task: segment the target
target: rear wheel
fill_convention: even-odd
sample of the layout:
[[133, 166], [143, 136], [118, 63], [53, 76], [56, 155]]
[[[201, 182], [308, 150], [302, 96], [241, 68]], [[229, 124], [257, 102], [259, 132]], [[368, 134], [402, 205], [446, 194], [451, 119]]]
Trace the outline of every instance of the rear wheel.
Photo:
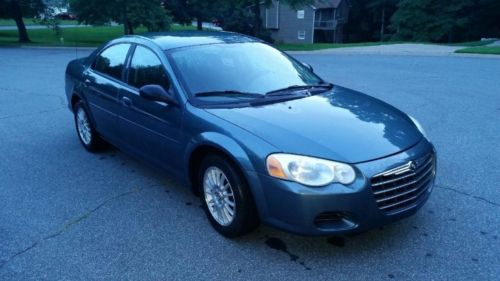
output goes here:
[[200, 192], [202, 204], [209, 220], [212, 225], [218, 232], [227, 237], [231, 238], [241, 236], [250, 232], [258, 226], [258, 217], [253, 198], [241, 172], [228, 161], [222, 157], [215, 155], [210, 155], [203, 160], [199, 173]]
[[75, 104], [74, 109], [74, 117], [77, 134], [80, 141], [86, 150], [91, 152], [95, 152], [101, 150], [107, 146], [106, 142], [99, 136], [92, 123], [89, 117], [87, 109], [85, 105], [81, 100]]

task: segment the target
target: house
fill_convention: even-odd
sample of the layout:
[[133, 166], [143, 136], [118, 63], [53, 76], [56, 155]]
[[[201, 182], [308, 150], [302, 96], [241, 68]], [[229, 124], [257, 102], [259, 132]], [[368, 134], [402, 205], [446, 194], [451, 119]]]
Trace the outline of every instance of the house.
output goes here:
[[261, 8], [261, 15], [264, 28], [271, 32], [271, 37], [278, 43], [339, 43], [343, 42], [344, 36], [344, 27], [348, 20], [349, 8], [350, 7], [349, 0], [317, 0], [312, 4], [296, 8], [292, 8], [283, 1], [273, 0], [271, 5]]

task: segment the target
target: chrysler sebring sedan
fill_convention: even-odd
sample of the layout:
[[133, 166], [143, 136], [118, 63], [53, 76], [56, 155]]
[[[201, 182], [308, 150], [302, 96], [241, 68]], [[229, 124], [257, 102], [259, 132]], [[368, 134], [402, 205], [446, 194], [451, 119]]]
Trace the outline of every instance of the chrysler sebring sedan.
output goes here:
[[217, 32], [187, 32], [183, 33], [161, 33], [124, 37], [109, 42], [87, 57], [70, 62], [66, 71], [66, 90], [69, 106], [74, 115], [77, 135], [85, 150], [96, 152], [110, 144], [125, 152], [159, 167], [171, 176], [183, 181], [199, 196], [209, 221], [218, 232], [227, 237], [236, 237], [252, 231], [260, 222], [294, 233], [306, 235], [327, 235], [360, 232], [413, 215], [429, 199], [436, 173], [436, 152], [421, 126], [416, 120], [388, 104], [361, 93], [328, 83], [315, 74], [311, 67], [257, 39], [233, 33]]

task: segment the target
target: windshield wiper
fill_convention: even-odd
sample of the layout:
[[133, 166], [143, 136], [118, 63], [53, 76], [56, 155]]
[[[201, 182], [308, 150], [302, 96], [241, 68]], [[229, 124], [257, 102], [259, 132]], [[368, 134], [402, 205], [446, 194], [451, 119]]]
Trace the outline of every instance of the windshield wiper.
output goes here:
[[285, 95], [293, 93], [302, 90], [308, 90], [316, 88], [320, 88], [329, 90], [333, 88], [333, 84], [327, 83], [323, 84], [311, 85], [295, 85], [280, 89], [271, 91], [267, 93], [266, 92], [266, 96], [274, 96]]
[[218, 96], [231, 97], [261, 97], [264, 95], [256, 93], [242, 92], [234, 90], [227, 90], [225, 91], [217, 91], [201, 92], [194, 94], [197, 97], [214, 97]]

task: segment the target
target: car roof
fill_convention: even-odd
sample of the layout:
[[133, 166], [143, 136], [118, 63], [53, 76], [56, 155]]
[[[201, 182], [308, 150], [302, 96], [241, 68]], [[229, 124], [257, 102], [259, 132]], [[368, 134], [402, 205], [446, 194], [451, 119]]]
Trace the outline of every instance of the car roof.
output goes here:
[[179, 48], [202, 45], [215, 44], [247, 43], [248, 42], [263, 42], [256, 38], [232, 32], [210, 31], [179, 31], [177, 32], [170, 32], [148, 33], [133, 37], [144, 37], [154, 42], [163, 50], [169, 50]]

